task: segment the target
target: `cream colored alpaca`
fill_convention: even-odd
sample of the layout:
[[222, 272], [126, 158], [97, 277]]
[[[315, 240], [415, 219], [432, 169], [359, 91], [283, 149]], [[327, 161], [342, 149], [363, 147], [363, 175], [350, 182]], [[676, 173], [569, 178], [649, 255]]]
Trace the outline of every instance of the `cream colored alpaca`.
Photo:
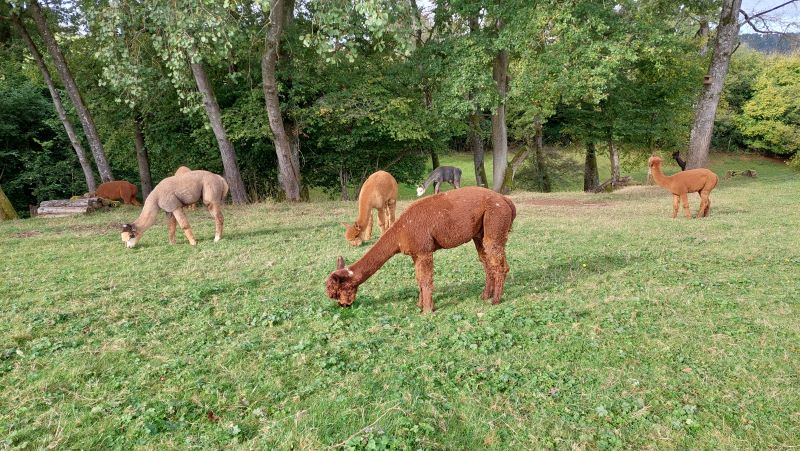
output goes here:
[[397, 183], [392, 175], [384, 171], [377, 171], [368, 177], [362, 186], [359, 196], [359, 205], [358, 216], [354, 224], [345, 224], [345, 238], [354, 246], [358, 246], [371, 238], [373, 220], [372, 215], [372, 209], [377, 209], [380, 229], [382, 234], [395, 222], [395, 213], [398, 189]]
[[183, 207], [202, 200], [215, 220], [215, 242], [221, 240], [224, 220], [221, 211], [221, 207], [228, 192], [228, 185], [224, 178], [207, 171], [197, 170], [187, 172], [182, 175], [165, 178], [155, 187], [146, 200], [140, 216], [132, 223], [123, 225], [121, 236], [128, 248], [133, 248], [141, 238], [142, 234], [155, 223], [158, 211], [162, 209], [167, 213], [168, 223], [168, 233], [170, 243], [175, 244], [176, 225], [180, 225], [191, 245], [197, 245], [184, 211]]
[[680, 203], [682, 203], [686, 218], [691, 220], [692, 216], [689, 209], [687, 193], [699, 192], [701, 200], [697, 215], [697, 218], [708, 216], [710, 209], [710, 193], [718, 183], [718, 176], [708, 169], [701, 168], [686, 170], [667, 177], [661, 171], [662, 159], [657, 156], [651, 156], [648, 161], [654, 181], [661, 186], [673, 193], [673, 208], [672, 219], [676, 218]]

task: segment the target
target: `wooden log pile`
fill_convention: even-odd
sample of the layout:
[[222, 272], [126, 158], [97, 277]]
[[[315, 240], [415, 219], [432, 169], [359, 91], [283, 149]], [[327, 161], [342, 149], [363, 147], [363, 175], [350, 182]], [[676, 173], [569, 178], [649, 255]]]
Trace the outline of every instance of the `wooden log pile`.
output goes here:
[[105, 199], [97, 197], [70, 199], [45, 201], [41, 202], [36, 212], [37, 216], [50, 217], [62, 217], [88, 213], [107, 208], [111, 202]]

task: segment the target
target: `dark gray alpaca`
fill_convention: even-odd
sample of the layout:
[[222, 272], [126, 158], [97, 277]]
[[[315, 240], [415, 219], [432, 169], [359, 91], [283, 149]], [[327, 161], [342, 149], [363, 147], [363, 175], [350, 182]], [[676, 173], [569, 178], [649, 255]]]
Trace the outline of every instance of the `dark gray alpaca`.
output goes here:
[[462, 171], [458, 168], [450, 166], [439, 166], [431, 172], [431, 173], [422, 185], [417, 187], [417, 193], [418, 197], [422, 196], [430, 185], [432, 183], [434, 183], [434, 192], [439, 194], [441, 182], [447, 182], [453, 185], [456, 189], [460, 187], [460, 179]]
[[679, 151], [675, 151], [672, 155], [672, 156], [680, 167], [683, 172], [686, 168], [686, 161], [681, 158]]

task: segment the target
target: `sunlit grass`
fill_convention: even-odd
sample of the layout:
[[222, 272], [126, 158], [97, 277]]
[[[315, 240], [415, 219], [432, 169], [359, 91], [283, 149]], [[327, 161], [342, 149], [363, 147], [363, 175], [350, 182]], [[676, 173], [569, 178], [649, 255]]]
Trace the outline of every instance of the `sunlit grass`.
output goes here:
[[[391, 445], [411, 449], [666, 448], [695, 449], [774, 448], [800, 445], [800, 249], [796, 243], [800, 219], [800, 178], [783, 165], [767, 160], [740, 156], [714, 159], [713, 167], [722, 177], [726, 169], [757, 169], [758, 179], [723, 178], [712, 196], [711, 218], [700, 220], [670, 220], [671, 196], [658, 187], [633, 187], [608, 195], [514, 193], [518, 214], [507, 250], [511, 267], [502, 305], [493, 306], [478, 300], [484, 276], [472, 245], [435, 253], [435, 315], [421, 316], [416, 307], [417, 290], [410, 258], [397, 255], [362, 287], [355, 307], [342, 310], [325, 297], [323, 283], [339, 254], [352, 263], [368, 249], [348, 246], [339, 223], [355, 216], [354, 202], [326, 202], [296, 205], [268, 203], [225, 209], [225, 239], [213, 244], [213, 220], [202, 211], [189, 214], [199, 246], [169, 245], [164, 221], [146, 233], [139, 248], [127, 251], [119, 240], [117, 225], [138, 215], [133, 207], [77, 218], [0, 222], [0, 424], [2, 446], [29, 448], [220, 448], [235, 445], [253, 449], [318, 448], [345, 443], [358, 449]], [[443, 157], [443, 162], [464, 168], [465, 184], [474, 184], [469, 156]], [[402, 211], [414, 194], [408, 187], [397, 210]], [[697, 196], [690, 198], [693, 213], [698, 206]]]

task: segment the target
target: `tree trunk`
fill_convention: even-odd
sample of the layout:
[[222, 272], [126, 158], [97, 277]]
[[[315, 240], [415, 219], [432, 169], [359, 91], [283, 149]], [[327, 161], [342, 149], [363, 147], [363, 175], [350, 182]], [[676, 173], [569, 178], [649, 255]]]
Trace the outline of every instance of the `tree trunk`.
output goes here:
[[613, 137], [609, 133], [608, 140], [608, 148], [611, 165], [611, 182], [613, 187], [619, 182], [620, 178], [620, 159], [618, 149], [614, 145], [613, 141]]
[[20, 18], [16, 15], [12, 15], [11, 20], [15, 28], [23, 39], [39, 69], [47, 86], [55, 107], [58, 116], [64, 127], [72, 146], [75, 151], [84, 174], [87, 186], [87, 192], [96, 192], [96, 182], [91, 163], [87, 156], [74, 127], [69, 119], [67, 115], [61, 99], [60, 94], [56, 89], [55, 85], [41, 54], [35, 44], [32, 40]]
[[81, 96], [80, 92], [63, 55], [53, 35], [49, 29], [37, 0], [30, 0], [28, 9], [43, 39], [70, 98], [73, 103], [92, 151], [93, 156], [101, 178], [102, 182], [113, 181], [113, 176], [104, 149], [98, 134], [92, 117]]
[[7, 197], [3, 191], [1, 186], [0, 189], [0, 220], [18, 219], [18, 215]]
[[148, 152], [145, 145], [142, 122], [142, 117], [137, 113], [134, 119], [134, 141], [140, 177], [142, 197], [143, 203], [149, 195], [153, 187], [152, 183]]
[[689, 151], [687, 162], [687, 169], [703, 167], [707, 165], [709, 149], [716, 111], [727, 73], [731, 56], [737, 45], [739, 29], [738, 14], [743, 0], [724, 0], [722, 10], [714, 44], [712, 59], [701, 95], [696, 108], [694, 123], [690, 134]]
[[435, 150], [431, 149], [430, 152], [431, 159], [432, 163], [432, 168], [435, 169], [440, 166], [440, 161], [438, 156]]
[[[508, 54], [507, 50], [500, 50], [496, 56], [493, 63], [493, 77], [496, 83], [497, 90], [500, 101], [495, 112], [492, 116], [493, 169], [493, 189], [496, 191], [502, 191], [504, 184], [504, 179], [508, 163], [508, 145], [506, 121], [505, 106], [506, 95], [508, 87]], [[498, 19], [497, 28], [499, 29], [502, 24]]]
[[510, 192], [513, 188], [514, 177], [519, 168], [531, 152], [530, 145], [524, 147], [516, 153], [506, 168], [503, 179], [503, 184], [499, 192], [506, 194]]
[[541, 121], [537, 119], [535, 126], [536, 133], [535, 138], [535, 153], [537, 169], [537, 173], [539, 174], [539, 185], [542, 192], [552, 192], [552, 184], [547, 169], [543, 147], [543, 133]]
[[484, 163], [484, 154], [485, 152], [482, 138], [480, 130], [480, 116], [477, 112], [470, 115], [469, 139], [472, 150], [476, 181], [476, 186], [488, 187], [488, 183]]
[[584, 192], [592, 192], [599, 184], [599, 176], [597, 166], [595, 142], [588, 142], [586, 145], [586, 151], [584, 173]]
[[219, 147], [224, 169], [224, 176], [229, 185], [231, 196], [234, 203], [239, 204], [248, 203], [247, 195], [237, 163], [235, 151], [232, 144], [228, 139], [222, 121], [220, 109], [204, 68], [200, 62], [190, 64], [197, 86], [204, 99], [204, 107]]
[[294, 201], [301, 201], [301, 186], [302, 182], [299, 164], [299, 144], [293, 149], [283, 121], [278, 94], [278, 87], [276, 77], [276, 68], [279, 51], [280, 42], [287, 16], [292, 14], [293, 2], [285, 0], [271, 0], [270, 22], [265, 50], [262, 55], [261, 62], [262, 78], [265, 103], [278, 161], [279, 179], [287, 200]]

